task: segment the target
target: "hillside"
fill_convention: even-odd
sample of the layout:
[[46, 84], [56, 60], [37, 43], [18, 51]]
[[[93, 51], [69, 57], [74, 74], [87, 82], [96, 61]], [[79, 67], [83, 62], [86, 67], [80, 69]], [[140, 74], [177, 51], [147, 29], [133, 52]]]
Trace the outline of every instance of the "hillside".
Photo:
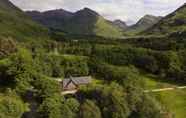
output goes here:
[[160, 21], [162, 17], [159, 17], [151, 15], [146, 15], [140, 19], [137, 23], [131, 26], [127, 29], [127, 33], [130, 33], [135, 34], [143, 31], [151, 27]]
[[[7, 0], [0, 0], [0, 118], [185, 118], [186, 102], [186, 40], [180, 36], [180, 31], [177, 37], [163, 36], [159, 35], [147, 36], [135, 36], [133, 35], [153, 24], [156, 18], [148, 15], [144, 17], [135, 25], [136, 27], [129, 37], [114, 38], [109, 37], [119, 37], [124, 35], [125, 27], [129, 28], [123, 21], [117, 20], [113, 22], [106, 19], [96, 12], [88, 8], [85, 8], [74, 13], [61, 9], [44, 12], [33, 11], [27, 12], [30, 16], [26, 14]], [[29, 2], [25, 0], [25, 8], [34, 4], [39, 5], [39, 9], [46, 9], [41, 5], [51, 5], [48, 1], [32, 1]], [[48, 38], [49, 36], [50, 40], [37, 40]], [[17, 39], [22, 41], [15, 41], [14, 38]], [[78, 4], [73, 1], [73, 5]], [[36, 22], [32, 21], [31, 16]], [[38, 24], [40, 23], [44, 26]]]
[[46, 37], [47, 31], [48, 33], [47, 29], [40, 25], [34, 22], [18, 8], [11, 3], [10, 1], [6, 0], [0, 0], [0, 36], [3, 37], [12, 37], [20, 40], [25, 39], [33, 38]]
[[143, 33], [147, 34], [165, 34], [175, 32], [181, 31], [185, 31], [186, 29], [186, 4], [185, 4], [172, 13], [163, 18], [160, 22], [152, 27], [153, 28], [147, 29], [149, 30]]
[[88, 8], [84, 8], [84, 9], [78, 11], [74, 13], [69, 12], [64, 10], [58, 10], [48, 11], [41, 13], [34, 14], [35, 10], [34, 12], [27, 12], [27, 14], [31, 16], [33, 19], [34, 20], [52, 29], [57, 29], [70, 34], [85, 35], [93, 35], [109, 37], [120, 37], [122, 36], [121, 29], [117, 27], [110, 22], [105, 19], [100, 15], [96, 12]]

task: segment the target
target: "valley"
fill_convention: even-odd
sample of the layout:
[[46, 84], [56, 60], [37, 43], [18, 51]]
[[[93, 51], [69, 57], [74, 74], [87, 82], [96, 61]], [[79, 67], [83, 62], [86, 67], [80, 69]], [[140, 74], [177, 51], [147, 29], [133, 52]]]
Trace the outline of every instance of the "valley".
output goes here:
[[16, 6], [8, 0], [0, 0], [0, 118], [185, 118], [186, 102], [186, 28], [186, 5], [184, 4], [172, 13], [162, 17], [160, 16], [146, 15], [140, 19], [136, 24], [129, 26], [124, 21], [117, 19], [112, 21], [107, 19], [99, 13], [87, 7], [81, 9], [74, 12], [62, 9], [57, 9], [45, 11], [24, 11]]

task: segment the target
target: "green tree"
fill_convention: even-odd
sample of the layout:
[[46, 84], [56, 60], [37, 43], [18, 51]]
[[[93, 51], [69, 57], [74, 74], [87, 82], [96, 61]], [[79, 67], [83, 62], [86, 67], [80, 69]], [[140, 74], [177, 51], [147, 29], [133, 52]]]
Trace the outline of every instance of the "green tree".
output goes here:
[[87, 100], [81, 105], [80, 110], [80, 118], [101, 118], [101, 112], [99, 108], [94, 102], [90, 100]]
[[37, 74], [35, 78], [36, 79], [33, 83], [34, 88], [37, 90], [37, 96], [42, 99], [44, 99], [52, 96], [56, 94], [58, 94], [59, 96], [60, 92], [60, 84], [56, 81], [53, 80], [45, 76], [38, 74]]
[[143, 96], [142, 100], [138, 106], [136, 116], [135, 114], [134, 118], [136, 117], [143, 118], [164, 118], [163, 113], [162, 115], [163, 111], [160, 104], [153, 98], [145, 95], [146, 96]]
[[31, 88], [31, 84], [30, 84], [33, 80], [33, 76], [35, 72], [33, 67], [32, 62], [33, 62], [32, 55], [28, 50], [21, 48], [20, 48], [17, 53], [14, 54], [10, 56], [10, 65], [7, 70], [6, 73], [9, 77], [9, 79], [10, 79], [14, 80], [15, 84], [15, 87], [17, 91], [18, 92], [22, 94], [24, 94], [27, 90]]
[[74, 98], [70, 98], [66, 100], [65, 103], [67, 105], [74, 115], [73, 114], [73, 118], [78, 118], [79, 111], [80, 103]]
[[159, 68], [155, 58], [152, 56], [146, 55], [142, 55], [139, 57], [137, 57], [133, 60], [135, 60], [134, 64], [138, 67], [143, 69], [147, 71], [147, 72], [156, 73], [158, 71], [158, 67]]
[[62, 116], [61, 110], [62, 104], [62, 98], [60, 96], [56, 95], [54, 95], [54, 96], [46, 98], [39, 107], [38, 112], [40, 118], [65, 118], [63, 117]]
[[23, 102], [18, 96], [13, 93], [9, 93], [12, 95], [1, 95], [0, 98], [0, 118], [21, 118], [21, 117], [25, 111], [26, 112], [28, 110], [27, 105], [24, 103]]
[[8, 37], [10, 38], [0, 38], [0, 58], [4, 57], [8, 55], [16, 52], [17, 51], [17, 47], [15, 42], [12, 38]]

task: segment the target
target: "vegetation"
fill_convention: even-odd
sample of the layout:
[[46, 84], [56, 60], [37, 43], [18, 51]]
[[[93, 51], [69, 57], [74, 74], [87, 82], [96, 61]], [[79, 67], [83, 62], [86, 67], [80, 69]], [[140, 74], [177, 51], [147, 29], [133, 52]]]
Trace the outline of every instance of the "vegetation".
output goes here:
[[34, 22], [19, 9], [12, 4], [9, 0], [1, 0], [0, 3], [0, 18], [1, 16], [0, 25], [0, 37], [10, 37], [14, 38], [18, 40], [22, 40], [22, 41], [27, 39], [35, 39], [47, 38], [48, 30], [42, 26]]
[[[109, 37], [113, 37], [117, 38], [123, 36], [122, 30], [111, 23], [94, 11], [88, 8], [84, 8], [84, 9], [78, 11], [74, 13], [69, 12], [65, 10], [57, 10], [47, 11], [43, 13], [37, 12], [27, 12], [27, 14], [31, 16], [35, 21], [39, 22], [49, 28], [53, 31], [57, 31], [62, 32], [59, 34], [81, 35], [98, 36]], [[39, 17], [39, 18], [37, 17], [38, 15]], [[46, 18], [47, 16], [47, 20]]]
[[[50, 39], [48, 39], [48, 34], [46, 29], [35, 23], [27, 17], [23, 20], [24, 13], [9, 2], [5, 0], [0, 0], [0, 11], [0, 26], [5, 27], [0, 34], [0, 118], [25, 118], [30, 116], [31, 113], [33, 118], [175, 118], [184, 118], [185, 114], [185, 94], [184, 90], [178, 90], [158, 92], [157, 93], [145, 92], [145, 90], [160, 89], [160, 88], [173, 87], [186, 84], [186, 46], [184, 33], [175, 33], [165, 36], [152, 36], [136, 37], [124, 39], [106, 38], [95, 36], [91, 38], [86, 35], [77, 37], [58, 34], [60, 32], [50, 33]], [[72, 76], [90, 76], [94, 78], [93, 82], [88, 86], [80, 86], [77, 92], [72, 95], [64, 95], [60, 93], [63, 92], [61, 83], [54, 79], [62, 79]], [[109, 36], [108, 32], [113, 31], [113, 36], [119, 35], [104, 19], [94, 12], [87, 9], [77, 14], [88, 13], [92, 17], [96, 16], [96, 28], [94, 32], [103, 34]], [[84, 29], [90, 34], [89, 26]], [[80, 25], [77, 18], [76, 24]], [[73, 25], [67, 30], [72, 30]], [[15, 22], [15, 25], [10, 24]]]
[[185, 116], [185, 108], [186, 110], [185, 106], [186, 102], [185, 99], [186, 95], [185, 94], [185, 89], [183, 90], [178, 90], [168, 91], [157, 93], [154, 95], [152, 96], [155, 96], [160, 103], [165, 105], [165, 107], [169, 109], [169, 110], [175, 118], [184, 118]]
[[27, 111], [28, 109], [27, 105], [21, 100], [19, 96], [18, 96], [13, 92], [9, 91], [9, 92], [5, 94], [1, 94], [0, 97], [0, 117], [3, 118], [7, 117], [8, 118], [20, 118], [23, 114], [23, 113]]
[[185, 31], [185, 18], [186, 20], [185, 13], [186, 9], [185, 4], [179, 8], [174, 12], [170, 14], [164, 18], [162, 19], [164, 20], [162, 20], [147, 31], [146, 34], [169, 34], [175, 32], [180, 32]]

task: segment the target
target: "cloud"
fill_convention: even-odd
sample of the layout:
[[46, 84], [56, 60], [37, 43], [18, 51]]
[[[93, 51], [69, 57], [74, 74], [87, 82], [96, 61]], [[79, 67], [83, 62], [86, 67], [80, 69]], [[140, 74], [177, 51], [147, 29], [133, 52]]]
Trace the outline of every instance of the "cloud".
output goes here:
[[150, 14], [158, 16], [162, 16], [167, 15], [167, 14], [172, 12], [180, 6], [186, 2], [186, 0], [11, 0], [11, 1], [24, 10], [39, 10], [41, 11], [55, 9], [61, 8], [72, 11], [76, 11], [85, 7], [88, 7], [98, 12], [106, 18], [111, 19], [109, 20], [120, 19], [125, 21], [129, 24], [137, 22], [141, 17], [147, 14]]

